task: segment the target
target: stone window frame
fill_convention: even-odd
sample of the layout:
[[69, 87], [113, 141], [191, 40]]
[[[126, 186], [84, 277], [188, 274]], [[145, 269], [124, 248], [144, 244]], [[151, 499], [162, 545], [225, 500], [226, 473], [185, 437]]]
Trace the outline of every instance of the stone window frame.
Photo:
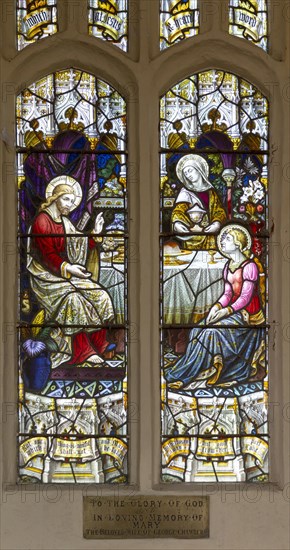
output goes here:
[[[158, 129], [159, 113], [159, 98], [175, 83], [189, 75], [212, 68], [217, 68], [234, 73], [253, 83], [268, 98], [270, 105], [270, 213], [271, 219], [270, 274], [270, 427], [271, 485], [283, 492], [287, 482], [287, 439], [288, 435], [287, 412], [289, 345], [289, 245], [288, 241], [289, 169], [287, 119], [290, 104], [287, 47], [287, 22], [289, 18], [289, 3], [282, 0], [270, 3], [270, 45], [268, 54], [248, 41], [229, 35], [227, 23], [228, 0], [206, 0], [200, 4], [200, 34], [164, 51], [159, 52], [159, 2], [146, 0], [132, 1], [129, 19], [129, 53], [125, 53], [115, 46], [87, 35], [86, 3], [79, 0], [59, 0], [59, 33], [17, 52], [16, 46], [14, 2], [8, 2], [2, 7], [1, 112], [2, 127], [1, 160], [2, 171], [1, 202], [3, 210], [1, 230], [2, 259], [1, 268], [1, 285], [2, 303], [1, 316], [2, 340], [1, 377], [3, 457], [2, 479], [6, 487], [17, 483], [15, 435], [17, 431], [17, 346], [16, 340], [17, 266], [15, 158], [15, 97], [25, 86], [52, 72], [72, 66], [93, 73], [112, 84], [126, 99], [128, 108], [130, 221], [131, 243], [129, 265], [131, 304], [129, 411], [130, 431], [130, 486], [118, 489], [120, 494], [170, 494], [174, 492], [203, 491], [213, 495], [213, 504], [217, 498], [215, 487], [202, 484], [170, 485], [160, 483], [160, 408], [159, 339], [159, 245], [158, 241], [159, 191]], [[243, 484], [234, 484], [231, 489], [236, 494]], [[102, 494], [110, 493], [109, 486], [103, 486]], [[80, 493], [85, 486], [80, 484]]]

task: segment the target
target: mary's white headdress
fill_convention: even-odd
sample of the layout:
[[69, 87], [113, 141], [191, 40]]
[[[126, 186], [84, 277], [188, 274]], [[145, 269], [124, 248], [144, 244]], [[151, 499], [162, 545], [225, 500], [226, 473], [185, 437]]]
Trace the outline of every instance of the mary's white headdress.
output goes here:
[[176, 168], [176, 173], [178, 178], [182, 183], [186, 185], [187, 181], [183, 173], [184, 169], [189, 166], [194, 167], [199, 173], [202, 176], [204, 184], [204, 190], [211, 188], [213, 187], [209, 180], [209, 166], [206, 160], [202, 157], [196, 154], [189, 154], [182, 157], [178, 162]]

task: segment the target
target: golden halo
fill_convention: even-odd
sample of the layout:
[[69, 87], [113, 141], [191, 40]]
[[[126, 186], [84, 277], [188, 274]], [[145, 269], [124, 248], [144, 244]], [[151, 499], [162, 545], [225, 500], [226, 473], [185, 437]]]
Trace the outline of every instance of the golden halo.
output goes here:
[[50, 198], [56, 186], [61, 185], [65, 185], [70, 186], [75, 197], [73, 209], [77, 207], [81, 203], [82, 197], [82, 190], [80, 185], [77, 180], [69, 176], [59, 176], [51, 180], [48, 184], [46, 188], [46, 200]]
[[242, 253], [244, 251], [251, 250], [252, 242], [252, 238], [249, 232], [244, 226], [237, 224], [229, 224], [222, 228], [222, 229], [217, 237], [217, 244], [220, 252], [226, 257], [229, 257], [224, 252], [222, 249], [221, 244], [223, 235], [232, 229], [237, 229], [239, 230], [246, 236], [247, 242], [246, 246], [242, 249]]

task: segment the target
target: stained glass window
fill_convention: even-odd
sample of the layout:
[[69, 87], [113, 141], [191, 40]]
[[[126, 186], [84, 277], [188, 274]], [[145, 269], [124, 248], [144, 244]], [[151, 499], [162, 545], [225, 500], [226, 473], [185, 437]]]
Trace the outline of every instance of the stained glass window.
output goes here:
[[57, 0], [17, 0], [17, 38], [18, 50], [22, 50], [22, 49], [38, 40], [54, 34], [58, 31], [57, 18]]
[[232, 74], [215, 69], [191, 76], [172, 87], [161, 99], [160, 142], [160, 287], [162, 438], [162, 478], [164, 482], [247, 481], [266, 481], [268, 477], [268, 425], [267, 421], [268, 377], [267, 343], [268, 339], [267, 310], [268, 188], [268, 104], [266, 98], [249, 82]]
[[160, 49], [162, 50], [167, 48], [184, 39], [197, 35], [199, 31], [199, 19], [198, 0], [160, 0]]
[[89, 33], [94, 36], [103, 40], [108, 41], [114, 44], [124, 51], [127, 51], [128, 47], [128, 0], [89, 0], [88, 6], [89, 14]]
[[249, 40], [253, 42], [267, 52], [268, 46], [268, 25], [267, 0], [229, 0], [229, 30], [230, 34]]
[[46, 76], [23, 91], [17, 98], [18, 211], [19, 215], [18, 239], [19, 245], [19, 475], [20, 482], [46, 482], [124, 483], [127, 479], [127, 455], [128, 443], [127, 420], [127, 202], [126, 169], [127, 162], [126, 105], [120, 94], [106, 82], [90, 74], [74, 69], [69, 69]]

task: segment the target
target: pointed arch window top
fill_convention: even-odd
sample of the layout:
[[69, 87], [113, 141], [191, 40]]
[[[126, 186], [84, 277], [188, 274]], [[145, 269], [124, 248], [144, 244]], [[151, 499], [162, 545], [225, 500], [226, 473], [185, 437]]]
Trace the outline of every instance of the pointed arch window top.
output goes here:
[[21, 148], [27, 148], [38, 145], [45, 148], [50, 147], [53, 136], [67, 129], [84, 132], [91, 143], [92, 150], [102, 139], [103, 132], [114, 135], [117, 140], [115, 147], [111, 146], [110, 148], [126, 152], [127, 143], [126, 130], [126, 105], [124, 99], [111, 85], [92, 75], [74, 68], [70, 68], [44, 77], [27, 88], [17, 98], [18, 129], [17, 136], [17, 146]]
[[[233, 148], [238, 149], [242, 143], [244, 147], [257, 150], [267, 152], [268, 148], [268, 101], [252, 84], [230, 73], [215, 69], [193, 75], [174, 85], [161, 99], [161, 119], [160, 146], [164, 151], [180, 148], [194, 149], [199, 138], [206, 132], [218, 132], [220, 136], [226, 135], [231, 139]], [[203, 148], [214, 145], [205, 140]], [[254, 136], [250, 141], [249, 136]]]
[[163, 50], [177, 43], [181, 40], [197, 35], [199, 31], [199, 19], [198, 0], [160, 0], [160, 50]]
[[229, 0], [229, 33], [235, 36], [247, 39], [266, 51], [268, 50], [268, 4], [267, 0]]
[[128, 49], [128, 0], [89, 0], [88, 4], [89, 34], [101, 39], [112, 43], [121, 49], [126, 52]]
[[57, 11], [57, 0], [17, 0], [17, 49], [21, 50], [40, 39], [45, 38], [58, 32]]

